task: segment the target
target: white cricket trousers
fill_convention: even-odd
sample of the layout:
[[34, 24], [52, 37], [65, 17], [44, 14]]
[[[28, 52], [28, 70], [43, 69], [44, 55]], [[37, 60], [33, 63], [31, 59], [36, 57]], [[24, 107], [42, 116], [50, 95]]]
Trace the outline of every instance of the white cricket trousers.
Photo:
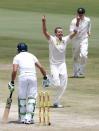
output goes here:
[[57, 104], [60, 103], [60, 100], [63, 95], [63, 93], [64, 93], [67, 86], [67, 79], [68, 79], [67, 75], [67, 71], [66, 64], [64, 63], [60, 63], [62, 64], [52, 64], [50, 65], [52, 78], [53, 80], [53, 85], [55, 88], [55, 95], [53, 101], [54, 105], [56, 102]]
[[73, 43], [73, 68], [74, 76], [78, 76], [80, 74], [78, 73], [84, 74], [85, 72], [85, 68], [87, 60], [88, 50], [88, 38], [83, 39], [82, 40], [80, 39], [74, 39], [72, 45]]
[[35, 98], [37, 97], [37, 78], [31, 75], [29, 76], [30, 75], [26, 76], [28, 75], [19, 77], [19, 86], [18, 95], [19, 99], [22, 98], [20, 99], [25, 99], [30, 97]]

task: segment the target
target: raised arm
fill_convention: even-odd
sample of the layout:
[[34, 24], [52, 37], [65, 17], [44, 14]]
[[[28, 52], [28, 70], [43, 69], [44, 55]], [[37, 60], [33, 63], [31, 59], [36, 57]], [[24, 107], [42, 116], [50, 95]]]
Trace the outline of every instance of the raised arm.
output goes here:
[[77, 17], [76, 27], [75, 28], [71, 34], [70, 35], [70, 39], [72, 39], [77, 33], [79, 25], [80, 19], [80, 17]]
[[42, 18], [42, 27], [43, 33], [48, 40], [50, 39], [50, 35], [47, 31], [46, 22], [46, 17], [44, 15]]

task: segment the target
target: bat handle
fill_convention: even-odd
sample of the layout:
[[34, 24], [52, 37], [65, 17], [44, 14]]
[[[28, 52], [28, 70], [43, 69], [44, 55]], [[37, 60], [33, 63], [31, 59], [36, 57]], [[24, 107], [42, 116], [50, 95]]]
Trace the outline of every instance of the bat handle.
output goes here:
[[9, 98], [11, 98], [13, 93], [13, 90], [10, 94]]

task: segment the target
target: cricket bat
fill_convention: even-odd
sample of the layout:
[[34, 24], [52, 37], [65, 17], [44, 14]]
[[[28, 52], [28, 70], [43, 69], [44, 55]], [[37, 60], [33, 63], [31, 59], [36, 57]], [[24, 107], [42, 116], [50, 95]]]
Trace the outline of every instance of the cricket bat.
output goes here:
[[7, 99], [5, 109], [3, 114], [2, 121], [3, 123], [7, 123], [10, 109], [11, 107], [12, 100], [12, 96], [13, 92], [10, 92], [10, 94], [8, 98]]

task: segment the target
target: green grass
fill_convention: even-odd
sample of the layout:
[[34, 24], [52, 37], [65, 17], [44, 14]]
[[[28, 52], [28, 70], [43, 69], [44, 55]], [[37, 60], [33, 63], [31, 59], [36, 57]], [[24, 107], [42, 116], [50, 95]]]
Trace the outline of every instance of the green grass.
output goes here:
[[[62, 102], [67, 106], [66, 110], [68, 113], [73, 112], [77, 112], [83, 114], [89, 115], [96, 118], [98, 117], [97, 115], [99, 107], [98, 104], [99, 95], [98, 94], [99, 90], [98, 85], [99, 87], [99, 39], [98, 41], [99, 35], [99, 12], [98, 8], [99, 2], [98, 0], [81, 0], [83, 1], [77, 0], [22, 0], [0, 0], [0, 90], [0, 99], [4, 102], [8, 93], [7, 84], [9, 80], [10, 82], [11, 72], [11, 68], [12, 60], [14, 56], [16, 53], [16, 49], [17, 43], [23, 41], [27, 43], [28, 43], [29, 49], [30, 52], [35, 54], [48, 71], [49, 71], [48, 51], [48, 44], [42, 33], [41, 26], [41, 21], [42, 15], [46, 15], [47, 19], [47, 23], [48, 29], [51, 34], [53, 34], [53, 31], [56, 26], [62, 26], [64, 30], [64, 34], [68, 34], [69, 30], [69, 25], [71, 20], [74, 16], [76, 12], [76, 9], [81, 6], [85, 7], [87, 11], [87, 13], [90, 17], [92, 22], [92, 34], [89, 40], [89, 49], [88, 62], [86, 72], [86, 78], [84, 79], [69, 79], [68, 83], [68, 87], [63, 98], [62, 97]], [[72, 73], [72, 58], [71, 45], [68, 45], [66, 58], [68, 73], [70, 76]], [[41, 89], [41, 83], [42, 77], [38, 70], [38, 81], [39, 89]], [[17, 88], [14, 94], [14, 98], [17, 99]], [[53, 93], [54, 92], [50, 89], [51, 93]], [[16, 81], [16, 88], [17, 86], [17, 79]], [[16, 102], [16, 100], [13, 101]]]
[[37, 12], [52, 13], [57, 14], [55, 13], [60, 14], [73, 14], [75, 13], [77, 8], [80, 7], [85, 7], [88, 14], [88, 15], [99, 16], [99, 12], [98, 8], [99, 2], [98, 0], [80, 0], [82, 1], [76, 0], [49, 0], [51, 1], [47, 0], [0, 0], [0, 7], [3, 8], [15, 10], [28, 11]]
[[[1, 16], [0, 25], [0, 33], [1, 41], [0, 46], [1, 44], [1, 49], [0, 53], [1, 57], [0, 56], [1, 61], [4, 61], [4, 57], [6, 60], [9, 59], [13, 54], [14, 56], [15, 49], [16, 51], [15, 46], [16, 46], [18, 42], [23, 41], [27, 43], [29, 43], [30, 49], [32, 49], [33, 53], [36, 53], [37, 56], [41, 58], [48, 56], [48, 47], [47, 42], [44, 37], [42, 33], [41, 26], [41, 19], [43, 14], [41, 13], [36, 13], [20, 11], [16, 11], [0, 9], [0, 18]], [[47, 14], [47, 22], [49, 33], [50, 31], [53, 35], [53, 31], [56, 25], [57, 26], [62, 26], [64, 29], [64, 33], [67, 34], [69, 29], [69, 24], [73, 16], [71, 15], [67, 15], [55, 14], [57, 15], [51, 14]], [[99, 49], [98, 42], [98, 32], [99, 28], [98, 27], [99, 19], [94, 17], [91, 17], [92, 23], [92, 35], [89, 41], [89, 53], [90, 57], [98, 57], [98, 47]], [[68, 48], [67, 57], [71, 57], [71, 50], [69, 53], [70, 48]], [[40, 49], [39, 54], [38, 51], [37, 51], [40, 46], [41, 51]], [[94, 47], [95, 49], [95, 50], [93, 49]], [[8, 45], [10, 46], [7, 46]], [[6, 53], [3, 53], [4, 52]]]

